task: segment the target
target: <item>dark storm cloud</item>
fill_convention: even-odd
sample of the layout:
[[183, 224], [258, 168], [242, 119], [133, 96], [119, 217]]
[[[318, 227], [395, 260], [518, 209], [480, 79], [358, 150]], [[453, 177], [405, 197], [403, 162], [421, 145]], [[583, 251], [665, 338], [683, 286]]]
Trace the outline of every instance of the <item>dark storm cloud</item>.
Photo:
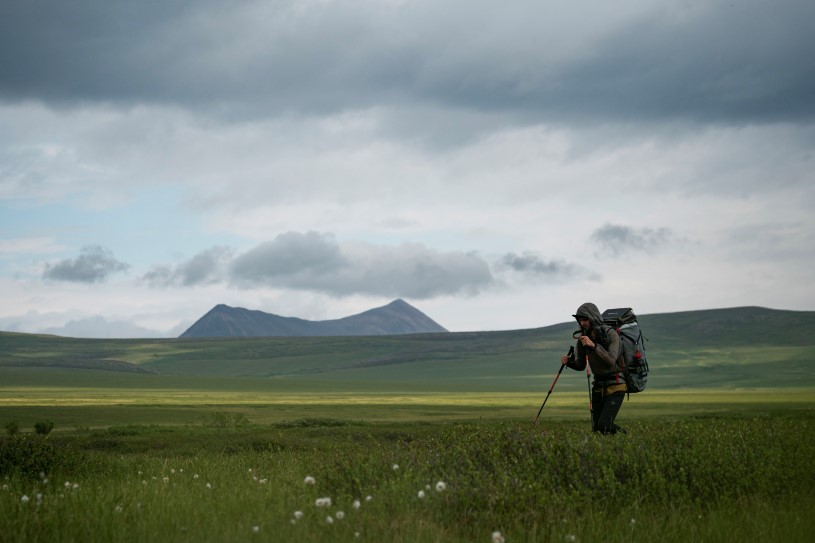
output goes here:
[[559, 281], [573, 279], [581, 279], [585, 277], [595, 280], [600, 279], [596, 274], [590, 273], [579, 266], [557, 259], [546, 259], [537, 254], [529, 252], [518, 254], [510, 252], [505, 254], [498, 263], [499, 268], [509, 269], [531, 278], [542, 280]]
[[597, 250], [597, 255], [613, 257], [636, 253], [651, 253], [660, 248], [672, 239], [671, 230], [664, 228], [655, 229], [647, 228], [634, 228], [622, 225], [607, 224], [592, 233], [591, 240]]
[[113, 254], [110, 250], [98, 245], [90, 245], [82, 248], [79, 256], [74, 259], [66, 259], [54, 264], [47, 265], [43, 274], [44, 278], [52, 280], [89, 283], [94, 283], [103, 281], [112, 274], [128, 269], [129, 265], [115, 259]]
[[278, 281], [301, 281], [307, 283], [321, 277], [330, 276], [348, 264], [342, 254], [339, 246], [332, 236], [311, 232], [305, 234], [289, 232], [277, 236], [273, 241], [265, 242], [237, 258], [232, 265], [231, 272], [232, 278], [239, 283], [254, 284], [272, 284]]
[[222, 281], [225, 276], [225, 271], [231, 260], [234, 253], [233, 249], [227, 247], [217, 246], [197, 254], [188, 260], [174, 266], [161, 265], [155, 267], [143, 276], [142, 280], [152, 286], [190, 286], [212, 284]]
[[275, 288], [313, 291], [338, 296], [360, 294], [409, 297], [423, 299], [439, 295], [474, 294], [494, 284], [494, 278], [486, 261], [474, 253], [436, 251], [423, 245], [407, 243], [391, 247], [360, 243], [348, 243], [341, 245], [330, 234], [286, 232], [235, 257], [233, 249], [215, 246], [178, 265], [157, 265], [141, 278], [152, 287], [183, 286], [187, 287], [224, 282], [239, 288]]
[[332, 235], [314, 232], [286, 232], [235, 257], [235, 250], [225, 247], [214, 247], [176, 265], [157, 265], [141, 278], [152, 287], [182, 286], [187, 287], [224, 282], [241, 289], [272, 288], [314, 291], [341, 297], [360, 294], [425, 299], [442, 295], [473, 295], [497, 285], [501, 281], [493, 272], [503, 275], [511, 272], [528, 280], [558, 282], [582, 279], [598, 280], [599, 276], [571, 263], [556, 259], [548, 260], [534, 253], [507, 253], [492, 265], [477, 253], [455, 251], [441, 252], [418, 243], [404, 243], [394, 246], [385, 246], [356, 242], [338, 243]]
[[493, 284], [493, 278], [486, 261], [474, 254], [468, 253], [435, 251], [420, 244], [403, 244], [392, 248], [361, 243], [340, 245], [332, 236], [313, 232], [305, 233], [289, 232], [278, 236], [273, 240], [262, 244], [236, 258], [231, 267], [231, 279], [234, 284], [246, 288], [260, 286], [318, 291], [337, 296], [367, 294], [410, 297], [420, 299], [447, 294], [474, 293]]
[[815, 16], [815, 4], [806, 0], [793, 0], [771, 3], [760, 0], [746, 1], [686, 4], [687, 9], [662, 10], [633, 20], [597, 45], [601, 53], [569, 65], [562, 74], [564, 90], [575, 93], [574, 100], [564, 101], [564, 107], [588, 107], [589, 112], [595, 109], [590, 104], [600, 104], [601, 110], [616, 109], [620, 115], [630, 118], [652, 118], [675, 117], [701, 121], [747, 122], [754, 121], [811, 121], [815, 114], [815, 63], [810, 55], [802, 54], [815, 46], [815, 35], [810, 29]]
[[369, 107], [431, 105], [475, 111], [495, 111], [529, 120], [672, 118], [720, 122], [811, 121], [815, 114], [815, 62], [807, 52], [815, 50], [815, 33], [811, 32], [815, 3], [808, 0], [672, 3], [651, 5], [615, 4], [611, 13], [604, 3], [574, 7], [529, 1], [512, 9], [492, 2], [416, 2], [394, 5], [372, 2], [252, 2], [230, 3], [175, 1], [143, 3], [86, 0], [77, 2], [8, 0], [0, 10], [0, 96], [8, 100], [36, 99], [54, 103], [161, 103], [256, 115], [276, 115], [282, 112], [321, 113]]
[[562, 261], [550, 260], [546, 260], [532, 253], [524, 253], [520, 255], [513, 253], [508, 253], [500, 260], [503, 265], [516, 271], [538, 275], [549, 276], [553, 276], [568, 275], [574, 271], [574, 267]]

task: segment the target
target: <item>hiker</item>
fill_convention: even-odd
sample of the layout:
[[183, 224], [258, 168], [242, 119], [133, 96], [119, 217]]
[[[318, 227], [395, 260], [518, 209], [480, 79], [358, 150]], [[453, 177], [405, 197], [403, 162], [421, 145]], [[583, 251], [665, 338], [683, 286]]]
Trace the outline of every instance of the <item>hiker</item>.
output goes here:
[[594, 431], [604, 434], [613, 434], [625, 431], [614, 423], [623, 401], [627, 387], [622, 373], [623, 357], [619, 335], [614, 329], [604, 323], [600, 312], [594, 303], [583, 303], [573, 316], [580, 326], [580, 336], [577, 341], [576, 352], [562, 357], [560, 362], [570, 368], [579, 371], [585, 370], [587, 361], [594, 378], [591, 392], [592, 404], [592, 422]]

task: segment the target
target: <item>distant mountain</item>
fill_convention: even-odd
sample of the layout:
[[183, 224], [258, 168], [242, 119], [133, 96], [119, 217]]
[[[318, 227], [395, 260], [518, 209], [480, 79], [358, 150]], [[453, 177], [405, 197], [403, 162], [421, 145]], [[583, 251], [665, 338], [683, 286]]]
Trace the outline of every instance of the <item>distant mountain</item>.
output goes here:
[[314, 336], [365, 336], [447, 332], [448, 331], [420, 311], [400, 298], [385, 306], [369, 310], [359, 314], [335, 320], [313, 321], [290, 317], [284, 317], [262, 311], [231, 307], [223, 304], [217, 305], [182, 334], [180, 338], [225, 337], [271, 337]]

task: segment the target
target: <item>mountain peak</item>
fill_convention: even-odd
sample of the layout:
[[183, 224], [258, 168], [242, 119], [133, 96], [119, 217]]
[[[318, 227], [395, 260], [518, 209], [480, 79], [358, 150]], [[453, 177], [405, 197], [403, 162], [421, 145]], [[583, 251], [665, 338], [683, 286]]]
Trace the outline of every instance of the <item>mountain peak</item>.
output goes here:
[[218, 304], [182, 334], [180, 338], [203, 337], [333, 336], [354, 336], [393, 335], [448, 332], [447, 330], [420, 311], [399, 297], [385, 306], [368, 310], [356, 315], [334, 320], [312, 321], [241, 308], [234, 308], [224, 304]]

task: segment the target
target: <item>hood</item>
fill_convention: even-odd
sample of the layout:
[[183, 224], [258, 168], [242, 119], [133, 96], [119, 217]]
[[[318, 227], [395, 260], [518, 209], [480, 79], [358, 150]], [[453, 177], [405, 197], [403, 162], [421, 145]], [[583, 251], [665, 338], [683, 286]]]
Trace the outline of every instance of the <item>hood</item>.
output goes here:
[[573, 316], [576, 320], [581, 317], [590, 319], [592, 327], [599, 330], [602, 329], [603, 321], [601, 313], [595, 304], [591, 303], [583, 303], [577, 310]]

